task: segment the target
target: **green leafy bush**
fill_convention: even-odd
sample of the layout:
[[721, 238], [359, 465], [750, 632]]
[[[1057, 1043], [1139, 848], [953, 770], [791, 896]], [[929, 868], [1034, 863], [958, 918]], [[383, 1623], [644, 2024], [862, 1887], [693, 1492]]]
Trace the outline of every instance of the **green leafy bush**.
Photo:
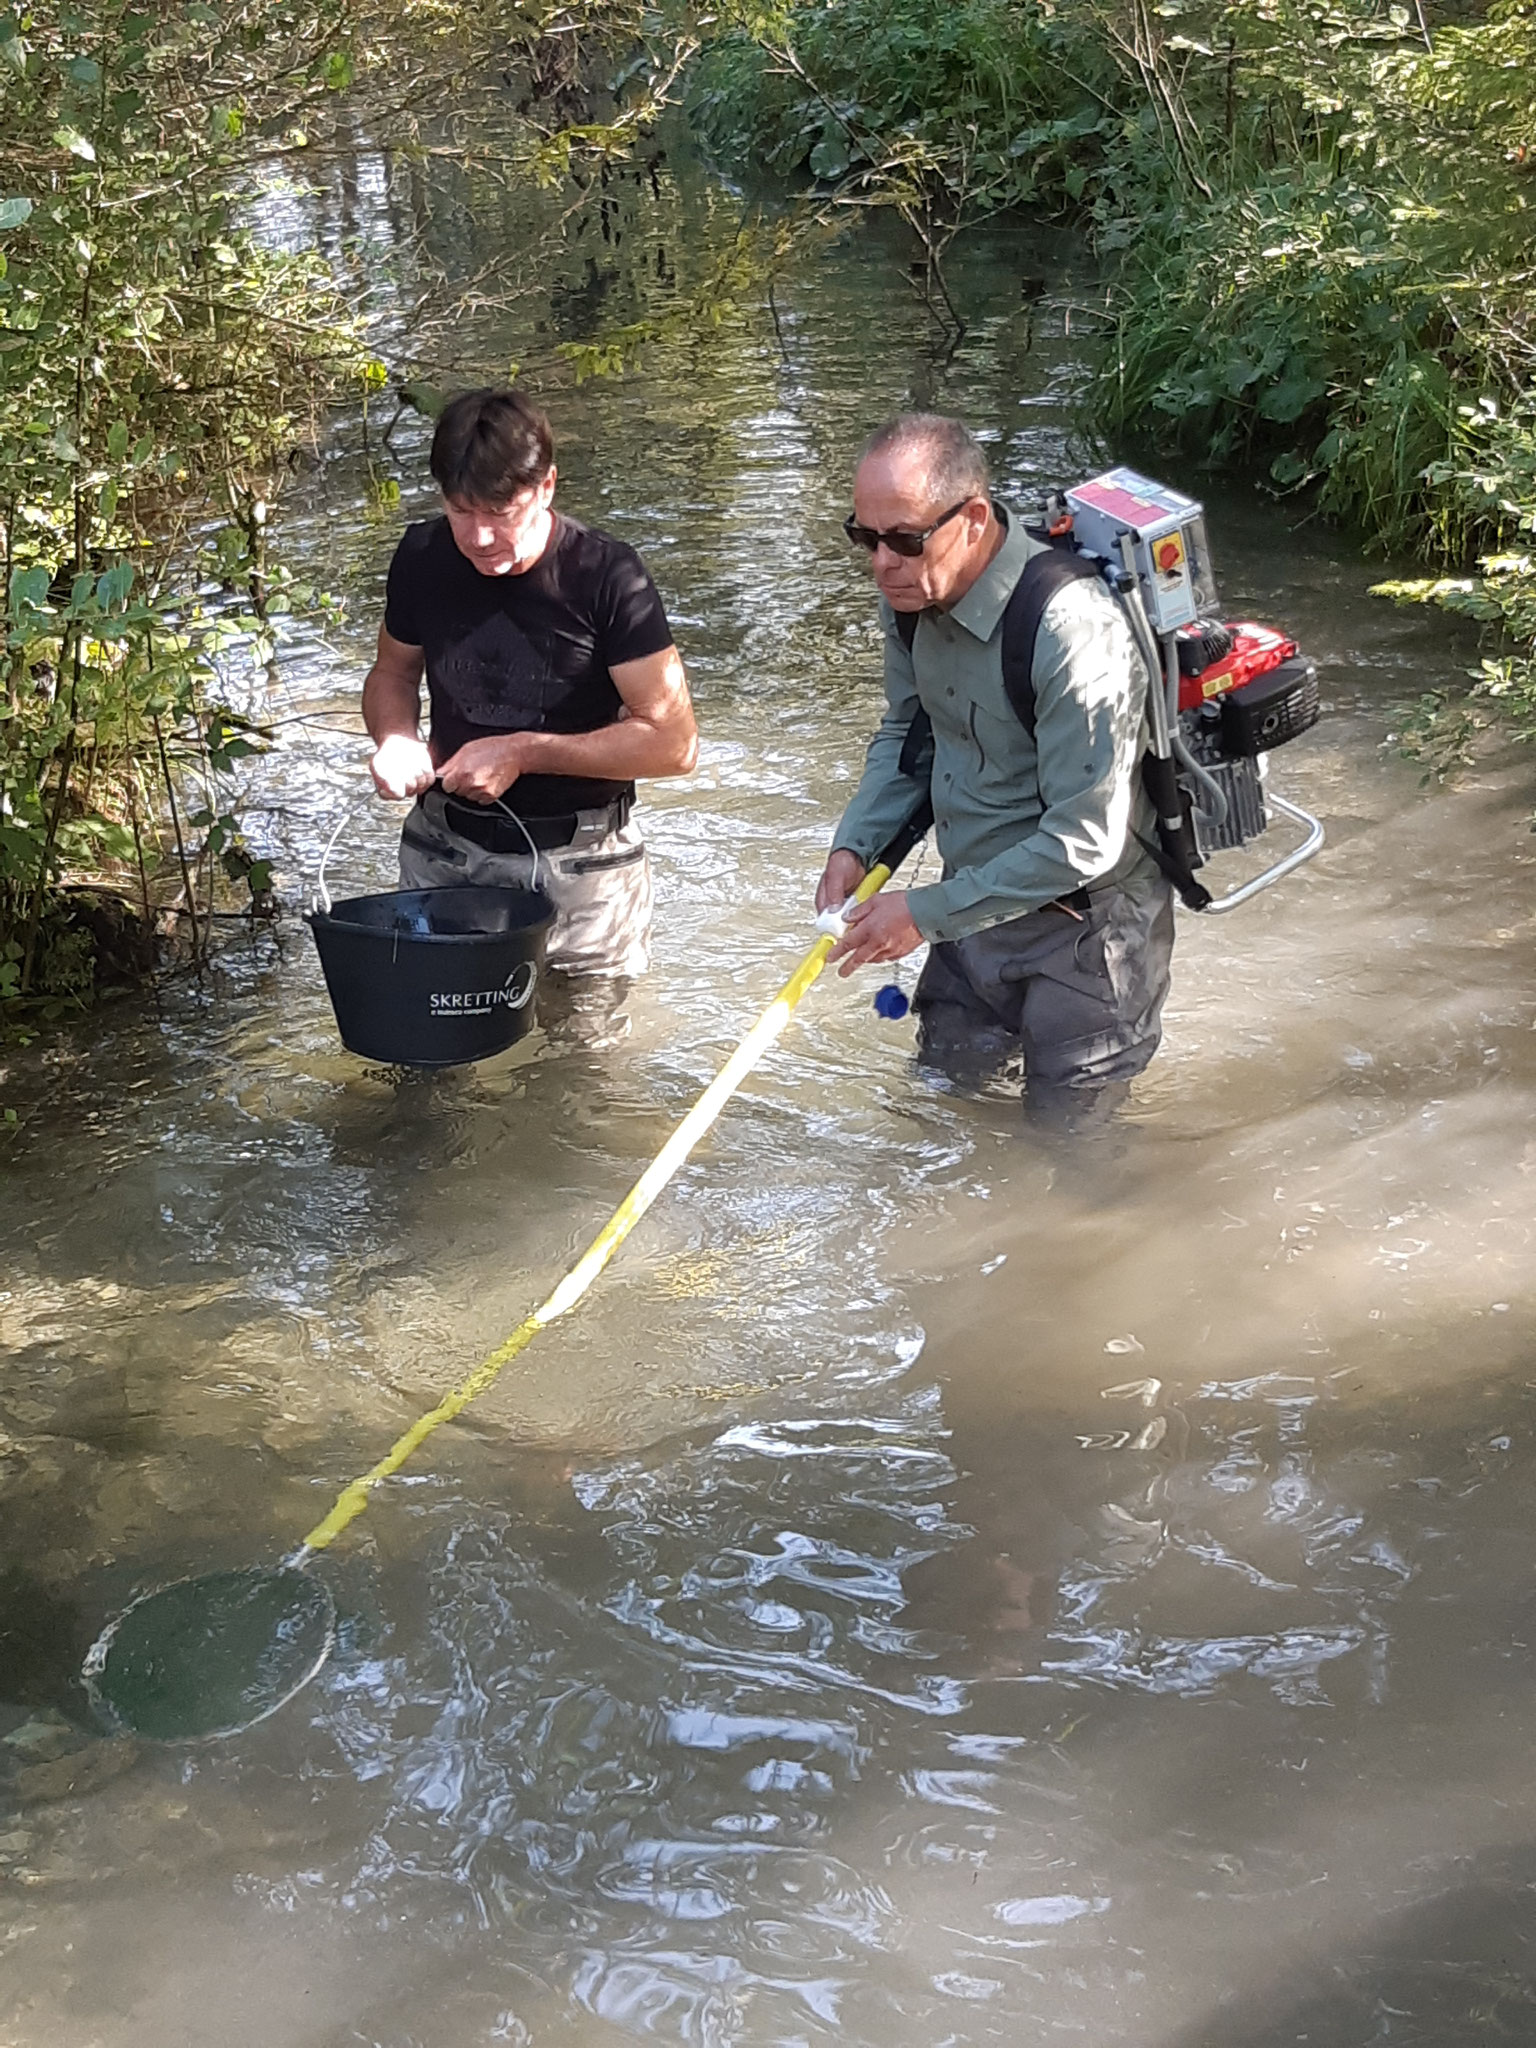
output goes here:
[[[1528, 544], [1536, 523], [1536, 338], [1529, 251], [1536, 210], [1536, 17], [1526, 5], [1500, 4], [1437, 28], [1400, 6], [1296, 4], [1195, 6], [1158, 9], [1179, 28], [1148, 58], [1162, 78], [1163, 119], [1130, 122], [1109, 154], [1094, 210], [1100, 247], [1115, 260], [1115, 337], [1092, 396], [1110, 431], [1152, 428], [1214, 461], [1262, 465], [1277, 491], [1315, 490], [1321, 508], [1380, 550], [1411, 552], [1476, 573], [1381, 586], [1384, 594], [1442, 604], [1487, 622], [1498, 642], [1476, 677], [1475, 697], [1536, 732], [1532, 661], [1536, 638]], [[1448, 703], [1432, 716], [1421, 741], [1432, 753], [1460, 752], [1479, 720]]]
[[[216, 663], [234, 640], [259, 641], [287, 591], [264, 555], [267, 512], [285, 455], [341, 379], [363, 368], [356, 323], [319, 259], [270, 247], [249, 226], [250, 202], [272, 156], [291, 150], [336, 86], [349, 25], [342, 9], [277, 5], [150, 12], [120, 0], [88, 10], [43, 0], [19, 14], [0, 7], [0, 73], [5, 74], [0, 234], [0, 938], [9, 969], [1, 993], [85, 991], [80, 928], [55, 914], [53, 896], [66, 875], [118, 874], [145, 900], [164, 832], [188, 912], [209, 899], [213, 873], [238, 874], [258, 899], [271, 882], [258, 863], [231, 864], [241, 842], [224, 787], [229, 767], [257, 738], [231, 739]], [[203, 600], [204, 566], [245, 604]]]
[[[820, 192], [858, 204], [886, 204], [903, 210], [934, 254], [960, 231], [1004, 208], [1040, 203], [1057, 212], [1069, 204], [1086, 142], [1106, 120], [1106, 105], [1088, 80], [1077, 82], [1062, 69], [1065, 32], [1047, 9], [1010, 0], [844, 0], [842, 5], [788, 7], [730, 30], [707, 49], [694, 75], [690, 105], [696, 127], [719, 157], [736, 169], [815, 183]], [[1090, 70], [1104, 66], [1084, 50]]]

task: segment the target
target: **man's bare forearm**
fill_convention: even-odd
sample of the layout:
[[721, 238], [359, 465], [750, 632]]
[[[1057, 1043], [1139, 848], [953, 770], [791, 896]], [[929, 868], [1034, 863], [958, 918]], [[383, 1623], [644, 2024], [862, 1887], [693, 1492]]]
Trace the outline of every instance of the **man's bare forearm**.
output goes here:
[[685, 727], [673, 725], [654, 726], [644, 719], [629, 717], [589, 732], [564, 734], [541, 731], [520, 732], [515, 736], [521, 773], [622, 781], [671, 777], [690, 773], [697, 761], [697, 739], [690, 719]]
[[377, 662], [365, 679], [362, 696], [362, 713], [369, 733], [377, 745], [392, 737], [420, 738], [420, 683], [406, 681]]

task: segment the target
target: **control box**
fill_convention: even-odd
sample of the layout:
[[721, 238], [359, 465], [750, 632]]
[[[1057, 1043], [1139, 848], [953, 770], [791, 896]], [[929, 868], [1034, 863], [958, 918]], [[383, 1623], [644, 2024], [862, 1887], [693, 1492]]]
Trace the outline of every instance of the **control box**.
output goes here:
[[1200, 502], [1122, 466], [1064, 492], [1071, 515], [1076, 546], [1116, 563], [1122, 562], [1121, 536], [1130, 535], [1133, 560], [1152, 627], [1159, 634], [1174, 632], [1216, 612], [1217, 601]]

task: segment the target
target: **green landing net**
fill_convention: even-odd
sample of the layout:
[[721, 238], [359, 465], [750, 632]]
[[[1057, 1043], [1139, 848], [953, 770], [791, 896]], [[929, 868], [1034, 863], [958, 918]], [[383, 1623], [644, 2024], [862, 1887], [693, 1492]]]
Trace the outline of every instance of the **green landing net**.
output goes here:
[[95, 1708], [109, 1724], [154, 1741], [187, 1742], [231, 1735], [271, 1715], [309, 1680], [329, 1656], [335, 1633], [335, 1607], [326, 1584], [292, 1568], [250, 1568], [182, 1580], [143, 1596], [124, 1611], [94, 1645], [82, 1673]]

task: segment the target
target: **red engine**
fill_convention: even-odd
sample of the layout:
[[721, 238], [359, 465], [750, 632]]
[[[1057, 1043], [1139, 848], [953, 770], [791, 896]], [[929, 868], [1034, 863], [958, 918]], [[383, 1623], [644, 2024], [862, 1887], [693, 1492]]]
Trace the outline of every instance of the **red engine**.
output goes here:
[[1213, 697], [1241, 687], [1297, 655], [1297, 642], [1278, 631], [1252, 622], [1203, 623], [1179, 634], [1180, 677], [1179, 710], [1196, 710]]
[[1318, 721], [1320, 705], [1316, 669], [1287, 634], [1255, 623], [1203, 621], [1178, 633], [1180, 734], [1189, 753], [1221, 791], [1226, 813], [1219, 818], [1197, 801], [1194, 814], [1201, 854], [1242, 845], [1267, 827], [1259, 757], [1305, 732]]

